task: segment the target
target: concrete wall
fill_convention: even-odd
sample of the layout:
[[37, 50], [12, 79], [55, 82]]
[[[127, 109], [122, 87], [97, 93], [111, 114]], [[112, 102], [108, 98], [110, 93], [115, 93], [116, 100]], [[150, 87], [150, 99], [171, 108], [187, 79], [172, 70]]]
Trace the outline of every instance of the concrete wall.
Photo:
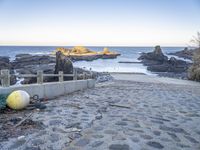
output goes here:
[[61, 82], [57, 82], [40, 84], [34, 84], [17, 86], [5, 87], [7, 88], [0, 87], [0, 94], [8, 94], [16, 90], [23, 90], [29, 93], [30, 95], [31, 96], [38, 95], [40, 99], [41, 98], [52, 98], [66, 94], [72, 93], [77, 91], [82, 90], [89, 88], [93, 88], [95, 85], [95, 80], [89, 79], [87, 80], [77, 80]]

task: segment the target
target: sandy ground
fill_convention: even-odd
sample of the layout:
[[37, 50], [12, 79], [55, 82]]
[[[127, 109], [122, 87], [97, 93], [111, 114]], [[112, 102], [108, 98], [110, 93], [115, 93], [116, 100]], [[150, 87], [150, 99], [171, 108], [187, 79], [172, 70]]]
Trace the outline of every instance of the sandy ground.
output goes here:
[[[60, 97], [54, 100], [48, 101], [46, 110], [34, 111], [31, 120], [42, 122], [43, 124], [42, 128], [37, 128], [20, 133], [26, 137], [17, 138], [17, 137], [0, 142], [0, 149], [6, 149], [32, 150], [36, 149], [69, 150], [104, 150], [108, 149], [113, 150], [146, 150], [153, 149], [180, 150], [184, 149], [189, 150], [199, 150], [200, 148], [200, 84], [195, 82], [174, 79], [153, 77], [142, 75], [121, 75], [114, 74], [115, 80], [99, 84], [95, 88]], [[16, 115], [25, 115], [22, 111]]]

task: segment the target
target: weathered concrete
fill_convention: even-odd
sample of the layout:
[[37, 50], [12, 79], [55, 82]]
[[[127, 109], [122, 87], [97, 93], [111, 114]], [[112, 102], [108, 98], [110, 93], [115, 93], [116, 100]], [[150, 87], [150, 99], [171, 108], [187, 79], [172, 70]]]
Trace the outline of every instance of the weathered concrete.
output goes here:
[[131, 73], [133, 74], [127, 73], [111, 73], [111, 74], [115, 79], [119, 80], [123, 80], [139, 82], [152, 83], [170, 84], [183, 85], [200, 86], [200, 83], [198, 82], [187, 80], [178, 79], [165, 77], [159, 77], [155, 75], [147, 75], [137, 74]]
[[40, 84], [35, 84], [25, 85], [6, 87], [7, 88], [0, 87], [0, 94], [7, 94], [12, 92], [13, 91], [18, 90], [22, 90], [27, 91], [30, 95], [31, 96], [37, 95], [41, 98], [53, 98], [66, 94], [72, 93], [77, 91], [82, 90], [89, 88], [93, 88], [95, 85], [95, 81], [91, 79], [87, 79], [89, 80], [79, 80], [60, 82], [56, 82]]

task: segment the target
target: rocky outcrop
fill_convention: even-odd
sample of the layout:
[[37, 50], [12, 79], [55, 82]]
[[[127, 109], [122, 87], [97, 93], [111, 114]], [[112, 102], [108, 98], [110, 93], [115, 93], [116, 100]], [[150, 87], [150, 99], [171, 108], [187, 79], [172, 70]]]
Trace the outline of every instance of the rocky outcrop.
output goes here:
[[[60, 72], [58, 71], [63, 71], [64, 74], [73, 74], [73, 65], [69, 57], [67, 57], [64, 55], [59, 51], [56, 53], [56, 59], [55, 72], [53, 73], [57, 74]], [[72, 77], [64, 77], [64, 80], [71, 80], [74, 78]]]
[[[164, 55], [160, 47], [161, 46], [156, 46], [153, 52], [146, 53], [142, 53], [140, 57], [138, 59], [142, 61], [143, 64], [147, 66], [147, 70], [158, 73], [158, 74], [161, 73], [161, 76], [164, 72], [166, 77], [167, 74], [165, 73], [170, 73], [170, 76], [172, 76], [172, 73], [176, 74], [180, 74], [182, 78], [186, 78], [186, 72], [190, 65], [190, 64], [185, 61], [176, 59], [175, 57], [171, 57], [169, 60], [168, 57]], [[177, 75], [178, 77], [180, 76], [178, 75]]]
[[47, 55], [39, 56], [41, 55], [37, 55], [23, 54], [19, 54], [21, 55], [16, 55], [16, 58], [12, 63], [13, 68], [16, 69], [22, 68], [26, 66], [35, 65], [48, 64], [55, 63], [55, 58], [53, 57], [51, 57]]
[[[16, 77], [17, 76], [13, 75], [14, 71], [10, 62], [9, 57], [6, 57], [0, 56], [0, 70], [5, 69], [6, 69], [10, 70], [10, 74], [12, 74], [10, 78], [10, 84], [12, 85], [16, 83], [17, 82]], [[1, 80], [0, 83], [1, 85]]]
[[169, 59], [168, 58], [168, 57], [164, 55], [160, 47], [161, 46], [156, 46], [153, 52], [143, 53], [142, 52], [141, 56], [137, 59], [142, 60], [143, 63], [147, 65], [156, 64], [161, 64]]
[[192, 58], [194, 54], [197, 49], [190, 49], [186, 48], [183, 50], [172, 53], [167, 53], [170, 55], [172, 55], [177, 56], [181, 58], [188, 59], [192, 60]]
[[98, 59], [111, 59], [118, 58], [116, 57], [120, 55], [120, 54], [115, 52], [111, 52], [108, 48], [104, 48], [102, 52], [99, 52], [93, 51], [85, 47], [79, 46], [75, 46], [77, 47], [69, 48], [58, 48], [57, 47], [56, 52], [60, 52], [64, 55], [68, 57], [73, 61], [81, 61], [79, 60], [92, 61]]
[[9, 57], [6, 57], [0, 56], [0, 70], [5, 69], [11, 69], [11, 65], [10, 62]]

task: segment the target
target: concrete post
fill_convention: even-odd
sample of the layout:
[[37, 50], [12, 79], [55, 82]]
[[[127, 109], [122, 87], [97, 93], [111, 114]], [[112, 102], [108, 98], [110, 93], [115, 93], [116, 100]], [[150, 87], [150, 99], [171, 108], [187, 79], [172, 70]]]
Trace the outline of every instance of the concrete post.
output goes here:
[[10, 71], [6, 69], [5, 70], [1, 70], [1, 74], [2, 78], [1, 79], [1, 83], [3, 87], [9, 87], [10, 85]]
[[84, 72], [83, 74], [83, 78], [85, 81], [86, 77], [86, 72]]
[[73, 69], [73, 80], [77, 80], [77, 70], [75, 69]]
[[37, 84], [42, 84], [43, 82], [43, 71], [42, 70], [38, 70], [37, 73]]
[[63, 82], [64, 80], [63, 76], [64, 77], [63, 75], [63, 71], [59, 71], [59, 82]]
[[93, 73], [94, 72], [90, 71], [90, 79], [93, 79]]

